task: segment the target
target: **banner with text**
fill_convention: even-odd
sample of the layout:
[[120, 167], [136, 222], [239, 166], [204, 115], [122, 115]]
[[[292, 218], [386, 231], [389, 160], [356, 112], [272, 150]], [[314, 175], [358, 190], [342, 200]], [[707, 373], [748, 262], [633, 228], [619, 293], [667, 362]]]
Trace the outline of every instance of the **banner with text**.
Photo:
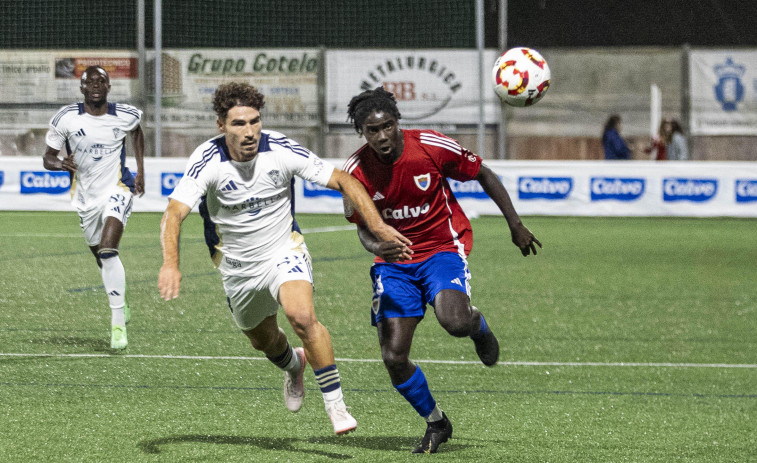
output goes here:
[[757, 135], [757, 50], [692, 50], [690, 57], [690, 75], [691, 117], [690, 126], [692, 135]]
[[[162, 57], [162, 101], [166, 115], [164, 122], [166, 127], [193, 127], [215, 122], [216, 116], [212, 107], [212, 97], [219, 84], [231, 81], [246, 81], [258, 88], [265, 96], [265, 106], [262, 112], [266, 124], [270, 126], [282, 125], [293, 126], [314, 126], [319, 124], [318, 99], [318, 76], [321, 58], [318, 49], [193, 49], [189, 50], [164, 50]], [[147, 73], [154, 75], [154, 58], [148, 57]], [[148, 95], [155, 92], [148, 84]], [[155, 80], [147, 79], [150, 84]]]
[[[507, 189], [518, 212], [524, 215], [621, 216], [757, 217], [757, 164], [748, 162], [662, 162], [640, 161], [627, 162], [597, 161], [487, 161]], [[45, 171], [40, 158], [0, 158], [0, 210], [71, 210], [70, 181], [67, 173]], [[158, 159], [145, 159], [146, 195], [134, 200], [134, 211], [164, 211], [167, 198], [183, 175], [186, 159], [170, 158]], [[296, 212], [301, 213], [342, 213], [342, 202], [339, 193], [297, 178], [295, 185]], [[499, 210], [476, 181], [462, 183], [450, 180], [451, 189], [469, 215], [500, 215]], [[417, 208], [417, 204], [398, 204], [394, 209]], [[336, 166], [343, 166], [343, 160], [329, 159]], [[126, 165], [134, 172], [133, 160]]]
[[[479, 89], [478, 52], [474, 50], [330, 50], [326, 52], [326, 66], [327, 122], [334, 124], [345, 124], [347, 118], [346, 109], [351, 98], [363, 91], [382, 86], [395, 95], [403, 120], [418, 124], [477, 124], [479, 120]], [[499, 119], [499, 101], [492, 90], [490, 73], [497, 56], [495, 50], [484, 50], [485, 123], [497, 123]]]
[[0, 126], [9, 129], [27, 129], [33, 127], [46, 127], [57, 107], [84, 100], [80, 91], [80, 81], [82, 73], [90, 65], [100, 65], [109, 73], [111, 84], [110, 100], [127, 103], [132, 101], [138, 90], [136, 53], [127, 51], [55, 50], [40, 51], [34, 50], [0, 51], [0, 86], [4, 90], [0, 95], [0, 104], [9, 106], [0, 111]]
[[[321, 61], [320, 51], [316, 49], [194, 49], [190, 50], [165, 50], [162, 54], [162, 104], [161, 123], [168, 128], [190, 128], [215, 124], [216, 116], [212, 108], [212, 97], [219, 83], [231, 81], [246, 81], [257, 87], [265, 96], [264, 119], [269, 126], [309, 127], [319, 125], [318, 78]], [[101, 65], [109, 73], [112, 87], [108, 99], [113, 102], [133, 103], [139, 91], [137, 54], [129, 51], [85, 51], [81, 50], [29, 51], [0, 51], [0, 84], [5, 91], [0, 95], [0, 105], [11, 105], [0, 112], [0, 125], [5, 128], [14, 129], [45, 128], [58, 107], [83, 100], [79, 89], [81, 74], [89, 65]], [[148, 95], [155, 95], [155, 53], [147, 52], [145, 89]], [[152, 113], [145, 110], [146, 124], [152, 123]], [[154, 103], [154, 97], [147, 102]]]

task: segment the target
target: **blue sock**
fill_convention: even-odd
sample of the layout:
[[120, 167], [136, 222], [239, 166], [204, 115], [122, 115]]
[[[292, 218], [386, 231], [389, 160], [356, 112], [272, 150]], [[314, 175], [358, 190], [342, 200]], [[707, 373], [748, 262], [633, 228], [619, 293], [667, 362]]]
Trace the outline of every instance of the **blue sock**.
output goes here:
[[484, 317], [483, 314], [480, 314], [480, 326], [478, 332], [475, 333], [470, 336], [473, 339], [479, 338], [488, 333], [490, 330], [487, 323], [486, 322]]
[[410, 403], [420, 416], [424, 418], [430, 415], [436, 406], [436, 403], [430, 392], [427, 381], [420, 367], [416, 367], [414, 374], [405, 382], [399, 385], [394, 385], [398, 392]]

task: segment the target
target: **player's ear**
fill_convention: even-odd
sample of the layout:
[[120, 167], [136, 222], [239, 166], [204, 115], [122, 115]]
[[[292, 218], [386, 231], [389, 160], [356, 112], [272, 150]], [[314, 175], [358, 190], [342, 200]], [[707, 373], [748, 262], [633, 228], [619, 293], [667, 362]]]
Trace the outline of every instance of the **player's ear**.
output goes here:
[[225, 125], [220, 116], [217, 119], [217, 125], [220, 133], [225, 133]]

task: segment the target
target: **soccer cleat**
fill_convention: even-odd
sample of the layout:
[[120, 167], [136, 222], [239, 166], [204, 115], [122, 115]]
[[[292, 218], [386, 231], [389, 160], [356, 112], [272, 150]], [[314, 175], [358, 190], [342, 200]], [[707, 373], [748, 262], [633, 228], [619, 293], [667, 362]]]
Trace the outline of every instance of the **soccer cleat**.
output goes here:
[[445, 442], [452, 437], [452, 426], [445, 413], [442, 413], [443, 418], [439, 421], [431, 423], [427, 423], [427, 429], [419, 446], [412, 451], [413, 454], [427, 453], [426, 454], [436, 453], [440, 444]]
[[351, 416], [347, 410], [343, 400], [340, 400], [332, 403], [326, 403], [326, 410], [333, 426], [335, 434], [340, 435], [344, 435], [356, 429], [357, 423], [355, 419]]
[[111, 344], [111, 349], [122, 349], [126, 348], [128, 343], [127, 338], [126, 330], [125, 326], [116, 325], [112, 325]]
[[303, 377], [307, 362], [304, 350], [303, 348], [299, 347], [295, 349], [295, 354], [298, 355], [301, 363], [300, 368], [295, 378], [288, 372], [284, 373], [285, 377], [284, 382], [284, 397], [287, 408], [293, 412], [297, 412], [302, 406], [305, 393]]
[[131, 316], [131, 314], [130, 309], [128, 303], [125, 302], [123, 310], [124, 310], [124, 319], [126, 324], [128, 324], [130, 320]]
[[492, 366], [497, 363], [499, 356], [499, 344], [497, 338], [490, 329], [489, 331], [479, 337], [473, 338], [476, 352], [483, 364], [487, 366]]

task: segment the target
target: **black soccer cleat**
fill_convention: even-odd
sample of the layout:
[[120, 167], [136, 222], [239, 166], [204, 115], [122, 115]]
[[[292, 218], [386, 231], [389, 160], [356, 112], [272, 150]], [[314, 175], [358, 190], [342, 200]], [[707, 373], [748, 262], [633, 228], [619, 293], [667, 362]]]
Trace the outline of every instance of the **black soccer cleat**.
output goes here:
[[497, 363], [499, 356], [499, 344], [497, 338], [490, 329], [487, 333], [479, 337], [473, 339], [476, 352], [483, 364], [487, 366], [492, 366]]
[[439, 421], [427, 424], [427, 429], [419, 446], [412, 451], [413, 454], [418, 454], [427, 453], [425, 454], [437, 453], [439, 445], [445, 442], [452, 437], [453, 428], [445, 413], [443, 413], [443, 418]]

